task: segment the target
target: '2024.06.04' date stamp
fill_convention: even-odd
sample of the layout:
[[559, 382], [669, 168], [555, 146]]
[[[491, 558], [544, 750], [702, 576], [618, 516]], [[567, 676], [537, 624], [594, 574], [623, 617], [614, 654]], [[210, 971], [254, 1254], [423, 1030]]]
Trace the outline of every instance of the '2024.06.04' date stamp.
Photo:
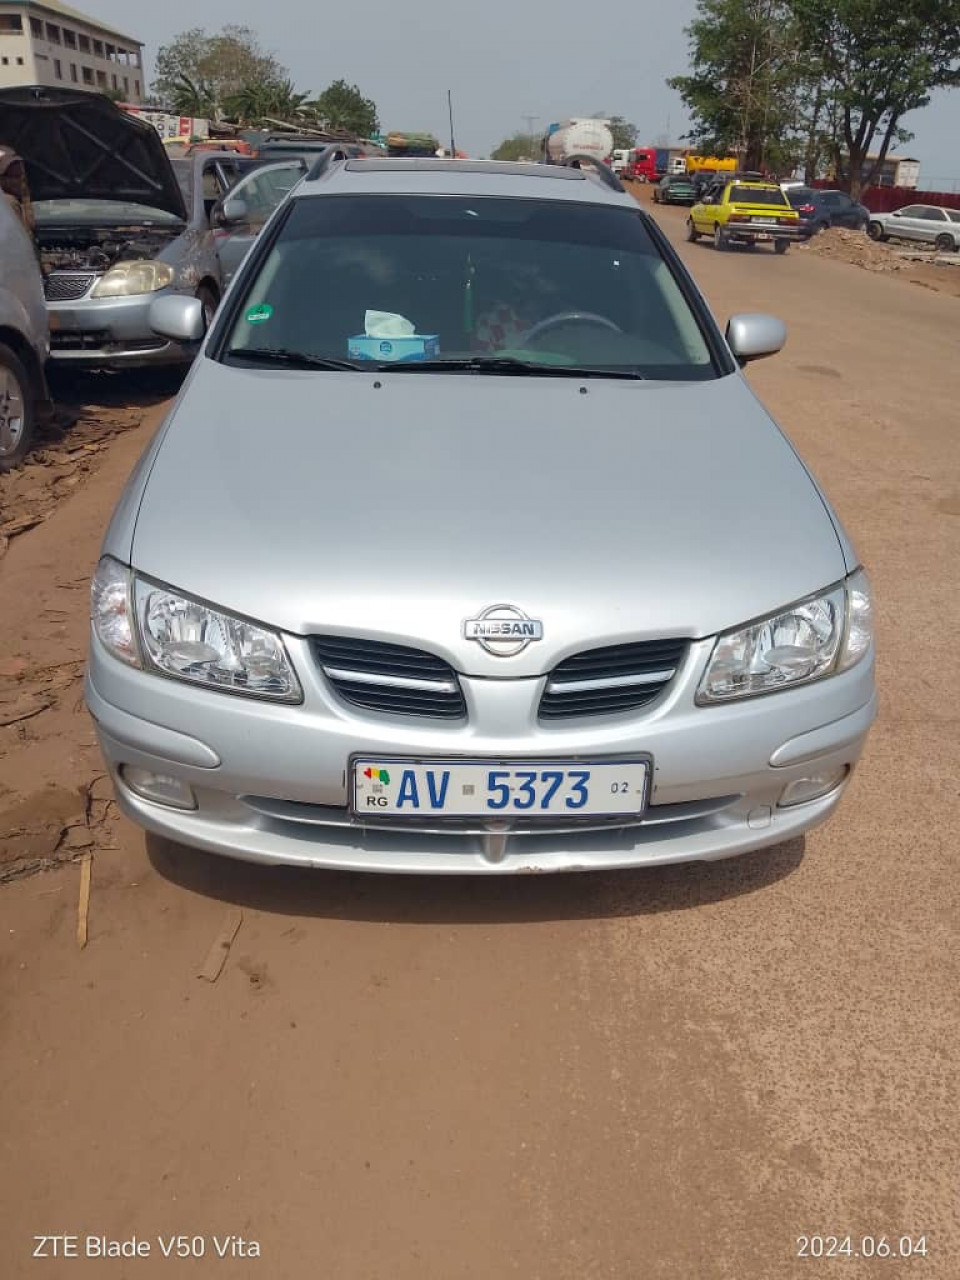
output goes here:
[[807, 1259], [907, 1259], [915, 1257], [928, 1258], [933, 1252], [926, 1235], [878, 1236], [826, 1235], [812, 1234], [796, 1236], [796, 1257]]

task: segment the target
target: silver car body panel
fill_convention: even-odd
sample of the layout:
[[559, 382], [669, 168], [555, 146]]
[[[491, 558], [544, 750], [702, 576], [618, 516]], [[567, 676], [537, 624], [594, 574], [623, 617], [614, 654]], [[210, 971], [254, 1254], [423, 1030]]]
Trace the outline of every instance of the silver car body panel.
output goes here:
[[[717, 634], [842, 581], [858, 561], [817, 486], [738, 371], [706, 382], [668, 383], [436, 373], [325, 373], [237, 368], [203, 357], [196, 361], [166, 422], [130, 482], [108, 530], [103, 550], [143, 575], [280, 631], [304, 695], [302, 704], [287, 705], [219, 692], [125, 666], [92, 637], [86, 696], [123, 811], [149, 831], [199, 848], [258, 861], [383, 871], [485, 873], [582, 870], [724, 857], [798, 836], [830, 815], [846, 785], [793, 808], [777, 807], [785, 786], [818, 770], [852, 771], [875, 713], [872, 654], [853, 669], [794, 689], [721, 705], [699, 706], [694, 699]], [[501, 761], [650, 759], [650, 805], [639, 819], [503, 823], [358, 817], [351, 811], [351, 761], [355, 757]], [[314, 632], [415, 646], [449, 662], [463, 691], [464, 715], [446, 721], [365, 709], [342, 699], [322, 670], [309, 640]], [[544, 721], [538, 708], [552, 669], [568, 655], [621, 642], [665, 638], [688, 642], [677, 673], [656, 699], [634, 711]], [[457, 192], [636, 205], [590, 178], [554, 182], [457, 166]], [[447, 194], [453, 177], [412, 163], [392, 170], [331, 172], [298, 188], [295, 199], [343, 189]], [[464, 623], [501, 601], [543, 625], [536, 642], [506, 657], [466, 637]], [[197, 808], [179, 811], [139, 797], [122, 779], [124, 765], [175, 777], [193, 788]]]
[[42, 281], [33, 244], [20, 219], [4, 196], [0, 195], [0, 260], [4, 264], [0, 281], [0, 327], [12, 330], [26, 342], [34, 353], [38, 377], [37, 396], [45, 395], [42, 376], [42, 370], [48, 354], [49, 342], [48, 318], [43, 295]]

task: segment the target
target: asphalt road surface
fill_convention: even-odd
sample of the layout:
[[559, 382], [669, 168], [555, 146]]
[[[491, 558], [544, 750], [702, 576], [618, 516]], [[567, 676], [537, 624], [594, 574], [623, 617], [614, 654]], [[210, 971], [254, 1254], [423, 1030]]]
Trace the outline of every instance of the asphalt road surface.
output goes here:
[[[266, 871], [147, 841], [109, 807], [79, 694], [89, 576], [108, 511], [163, 407], [147, 406], [142, 426], [110, 440], [93, 469], [44, 522], [15, 538], [0, 565], [0, 651], [7, 679], [48, 681], [49, 706], [0, 731], [0, 835], [30, 828], [42, 856], [44, 820], [58, 830], [83, 794], [70, 845], [95, 852], [87, 949], [76, 946], [77, 864], [15, 879], [0, 887], [0, 1276], [7, 1280], [85, 1277], [301, 1280], [501, 1280], [778, 1280], [789, 1277], [960, 1277], [958, 1094], [958, 694], [960, 523], [958, 298], [805, 254], [682, 247], [719, 318], [738, 311], [775, 311], [790, 325], [786, 352], [751, 369], [751, 380], [824, 484], [872, 574], [878, 602], [880, 715], [865, 758], [834, 821], [801, 841], [726, 863], [605, 875], [459, 881]], [[35, 1235], [141, 1241], [137, 1259], [57, 1258]], [[244, 919], [216, 984], [195, 975], [231, 910], [240, 905]], [[801, 1257], [801, 1237], [852, 1239], [835, 1258]], [[788, 511], [781, 527], [756, 530], [772, 557], [791, 534]], [[684, 211], [657, 215], [680, 243]], [[911, 1260], [863, 1255], [927, 1248]]]

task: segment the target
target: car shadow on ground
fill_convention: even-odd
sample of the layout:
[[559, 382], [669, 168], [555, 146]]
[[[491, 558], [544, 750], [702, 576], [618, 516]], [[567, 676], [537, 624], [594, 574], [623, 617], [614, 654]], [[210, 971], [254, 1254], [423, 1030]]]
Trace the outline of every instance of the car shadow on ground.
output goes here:
[[55, 406], [54, 424], [63, 416], [100, 407], [109, 408], [145, 408], [162, 402], [176, 395], [189, 367], [179, 364], [155, 368], [126, 369], [114, 371], [86, 372], [79, 370], [48, 368], [48, 381]]
[[509, 923], [626, 917], [688, 910], [760, 891], [794, 874], [805, 854], [805, 837], [722, 861], [600, 872], [490, 876], [438, 876], [382, 874], [257, 865], [194, 850], [153, 835], [146, 835], [147, 854], [155, 871], [169, 882], [197, 894], [271, 914], [377, 922], [438, 924]]

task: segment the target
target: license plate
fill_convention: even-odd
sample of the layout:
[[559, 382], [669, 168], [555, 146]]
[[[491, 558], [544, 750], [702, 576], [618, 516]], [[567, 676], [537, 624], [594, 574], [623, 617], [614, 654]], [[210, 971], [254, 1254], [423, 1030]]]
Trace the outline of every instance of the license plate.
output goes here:
[[751, 221], [755, 224], [770, 225], [776, 225], [776, 218], [756, 217], [752, 217]]
[[765, 242], [770, 240], [771, 236], [766, 233], [760, 233], [755, 236], [755, 240], [759, 242]]
[[604, 762], [416, 760], [383, 757], [355, 759], [353, 763], [353, 807], [356, 815], [409, 817], [542, 818], [637, 815], [645, 808], [650, 772], [649, 760]]

